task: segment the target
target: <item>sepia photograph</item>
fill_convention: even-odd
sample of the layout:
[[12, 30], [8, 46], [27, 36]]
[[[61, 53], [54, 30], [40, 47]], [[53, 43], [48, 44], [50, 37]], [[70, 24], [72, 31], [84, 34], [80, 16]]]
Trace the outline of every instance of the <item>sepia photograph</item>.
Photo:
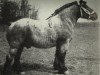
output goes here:
[[98, 0], [0, 0], [0, 75], [100, 75], [100, 1]]

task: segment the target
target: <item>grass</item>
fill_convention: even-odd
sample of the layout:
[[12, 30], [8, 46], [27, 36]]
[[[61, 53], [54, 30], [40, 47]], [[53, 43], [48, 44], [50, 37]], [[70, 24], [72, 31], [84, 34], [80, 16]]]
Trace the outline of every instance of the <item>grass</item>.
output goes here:
[[[70, 75], [99, 75], [99, 66], [100, 62], [99, 53], [98, 43], [99, 39], [99, 26], [100, 24], [98, 23], [94, 23], [94, 22], [92, 23], [78, 23], [75, 28], [74, 31], [75, 29], [74, 37], [71, 43], [70, 42], [70, 46], [66, 56], [66, 67], [67, 65], [70, 73]], [[29, 49], [24, 48], [24, 50], [22, 54], [21, 60], [23, 68], [26, 73], [26, 75], [54, 75], [55, 71], [53, 69], [52, 65], [54, 60], [55, 48], [45, 49], [38, 49], [33, 47]], [[6, 32], [2, 29], [4, 28], [0, 27], [0, 71], [2, 71], [3, 65], [5, 61], [5, 57], [9, 49], [9, 46], [7, 42], [6, 37], [5, 38]]]

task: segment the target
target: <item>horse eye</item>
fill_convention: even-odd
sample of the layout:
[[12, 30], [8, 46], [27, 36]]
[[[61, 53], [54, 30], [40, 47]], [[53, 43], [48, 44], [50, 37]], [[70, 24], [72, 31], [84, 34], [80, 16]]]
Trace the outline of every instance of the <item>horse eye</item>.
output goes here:
[[89, 11], [87, 10], [84, 12], [89, 13]]
[[86, 4], [82, 4], [83, 7], [86, 8]]

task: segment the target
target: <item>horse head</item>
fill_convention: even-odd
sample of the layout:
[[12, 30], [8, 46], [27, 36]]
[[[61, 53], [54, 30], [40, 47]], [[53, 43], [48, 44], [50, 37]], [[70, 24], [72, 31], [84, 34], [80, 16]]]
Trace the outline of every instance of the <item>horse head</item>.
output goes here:
[[86, 1], [81, 0], [79, 1], [80, 5], [79, 3], [80, 9], [80, 14], [81, 12], [80, 18], [90, 19], [91, 20], [97, 20], [98, 17], [97, 14], [93, 9], [88, 6]]

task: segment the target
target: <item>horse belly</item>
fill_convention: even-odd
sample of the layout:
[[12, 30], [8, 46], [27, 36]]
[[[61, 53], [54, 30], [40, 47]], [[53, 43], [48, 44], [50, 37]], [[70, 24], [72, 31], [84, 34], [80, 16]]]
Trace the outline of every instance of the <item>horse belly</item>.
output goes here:
[[40, 36], [34, 36], [32, 40], [33, 41], [32, 45], [35, 47], [40, 48], [47, 48], [54, 47], [56, 44], [56, 38], [52, 36], [52, 37], [43, 36], [39, 37]]

